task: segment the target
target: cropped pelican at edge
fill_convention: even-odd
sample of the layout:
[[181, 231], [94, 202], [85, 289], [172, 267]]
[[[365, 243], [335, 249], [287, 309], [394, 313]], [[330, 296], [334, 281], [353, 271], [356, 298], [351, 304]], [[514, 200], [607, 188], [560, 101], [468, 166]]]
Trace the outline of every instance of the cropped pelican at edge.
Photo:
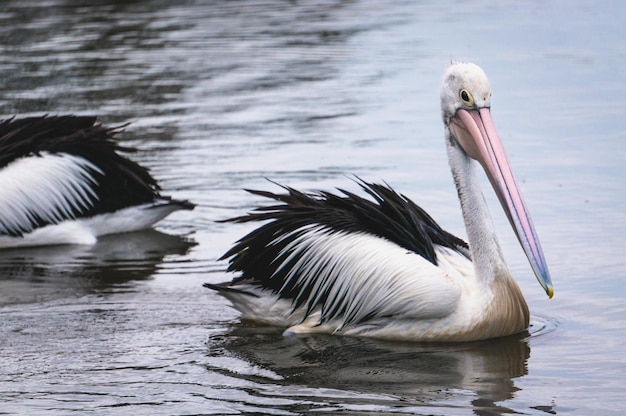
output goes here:
[[147, 169], [125, 157], [120, 152], [133, 152], [137, 149], [118, 145], [115, 136], [121, 129], [106, 127], [98, 123], [95, 117], [67, 115], [17, 118], [0, 121], [0, 248], [8, 248], [62, 244], [94, 244], [99, 236], [146, 229], [176, 210], [189, 210], [195, 208], [193, 203], [160, 195], [160, 187]]
[[528, 306], [504, 259], [475, 170], [478, 161], [486, 173], [539, 282], [551, 299], [553, 288], [540, 243], [492, 120], [490, 110], [491, 89], [484, 71], [474, 64], [453, 62], [445, 71], [441, 92], [441, 105], [449, 163], [457, 190], [468, 238], [468, 243], [441, 229], [428, 214], [407, 198], [387, 186], [358, 181], [370, 198], [364, 198], [343, 190], [336, 194], [326, 192], [304, 193], [285, 186], [283, 195], [260, 191], [248, 191], [278, 201], [273, 205], [261, 207], [246, 215], [228, 220], [234, 222], [266, 221], [239, 241], [220, 259], [230, 259], [228, 270], [240, 273], [232, 282], [204, 285], [229, 299], [244, 319], [287, 328], [285, 333], [321, 333], [416, 341], [469, 341], [505, 336], [523, 331], [529, 324]]

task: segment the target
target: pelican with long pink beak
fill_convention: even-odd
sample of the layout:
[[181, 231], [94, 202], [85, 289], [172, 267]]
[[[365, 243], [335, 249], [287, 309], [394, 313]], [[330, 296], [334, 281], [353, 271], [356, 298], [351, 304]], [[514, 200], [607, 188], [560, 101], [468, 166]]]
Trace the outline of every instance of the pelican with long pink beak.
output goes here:
[[262, 225], [239, 240], [221, 259], [229, 259], [228, 271], [238, 272], [233, 281], [220, 284], [204, 284], [230, 300], [244, 319], [285, 328], [285, 334], [318, 333], [416, 341], [471, 341], [505, 336], [523, 331], [529, 326], [529, 308], [506, 263], [481, 189], [475, 167], [482, 165], [539, 282], [549, 297], [553, 297], [553, 288], [545, 259], [530, 216], [491, 117], [491, 89], [484, 71], [474, 64], [453, 62], [445, 71], [441, 92], [441, 105], [449, 163], [456, 186], [467, 233], [467, 242], [443, 230], [427, 213], [406, 197], [387, 186], [358, 181], [368, 199], [346, 191], [305, 193], [283, 186], [284, 194], [250, 190], [253, 194], [273, 199], [275, 203], [226, 221], [239, 222], [264, 221]]

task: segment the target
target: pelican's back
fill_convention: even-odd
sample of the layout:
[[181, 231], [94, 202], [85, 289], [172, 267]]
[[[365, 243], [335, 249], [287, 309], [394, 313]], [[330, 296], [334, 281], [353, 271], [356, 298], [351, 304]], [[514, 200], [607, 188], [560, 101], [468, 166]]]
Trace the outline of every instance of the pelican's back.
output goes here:
[[[160, 196], [160, 187], [147, 169], [123, 155], [137, 150], [119, 145], [116, 140], [121, 128], [108, 128], [96, 122], [96, 117], [66, 115], [62, 116], [52, 116], [13, 118], [0, 122], [0, 241], [2, 246], [50, 244], [56, 240], [47, 236], [41, 240], [20, 238], [36, 230], [67, 221], [113, 213], [132, 207], [155, 208], [143, 215], [127, 212], [125, 222], [117, 227], [107, 226], [108, 216], [94, 226], [83, 224], [87, 234], [94, 234], [85, 241], [102, 234], [136, 230], [148, 226], [176, 209], [193, 209], [193, 204]], [[73, 242], [71, 238], [60, 238], [58, 243]]]
[[[437, 250], [444, 248], [468, 256], [465, 242], [442, 229], [426, 212], [405, 197], [385, 186], [360, 182], [361, 188], [371, 196], [372, 200], [342, 190], [340, 195], [325, 192], [306, 194], [288, 187], [285, 194], [257, 191], [249, 191], [255, 194], [270, 198], [281, 203], [259, 208], [250, 214], [228, 220], [236, 222], [268, 221], [238, 241], [221, 259], [230, 258], [228, 271], [240, 272], [233, 282], [223, 285], [205, 285], [210, 288], [220, 290], [227, 297], [236, 296], [237, 285], [250, 285], [271, 291], [280, 298], [291, 301], [293, 313], [300, 308], [306, 310], [305, 315], [317, 309], [322, 310], [321, 323], [341, 318], [343, 325], [355, 324], [390, 313], [376, 296], [391, 296], [394, 287], [423, 283], [405, 280], [420, 267], [435, 270], [437, 265]], [[371, 257], [384, 251], [389, 253], [389, 258], [406, 252], [411, 253], [404, 268], [383, 259], [389, 269], [380, 268], [377, 272], [389, 280], [387, 287], [373, 272], [376, 264]], [[344, 296], [344, 294], [361, 288], [359, 297]], [[405, 304], [398, 302], [390, 305], [405, 310]], [[417, 306], [412, 313], [418, 314], [421, 307]], [[351, 315], [348, 309], [359, 308]], [[419, 304], [420, 300], [418, 296], [414, 301]]]

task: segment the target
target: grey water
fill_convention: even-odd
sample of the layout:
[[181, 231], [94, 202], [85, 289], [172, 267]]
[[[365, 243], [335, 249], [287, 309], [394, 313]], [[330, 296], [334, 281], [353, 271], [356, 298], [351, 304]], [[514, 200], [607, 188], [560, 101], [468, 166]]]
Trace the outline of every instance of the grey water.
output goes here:
[[[130, 157], [149, 167], [166, 194], [198, 203], [194, 211], [176, 213], [150, 231], [104, 238], [93, 246], [66, 246], [0, 251], [0, 414], [131, 414], [136, 415], [337, 414], [499, 415], [504, 414], [619, 415], [626, 411], [626, 214], [626, 129], [624, 124], [626, 103], [626, 8], [621, 1], [371, 1], [74, 1], [5, 1], [0, 4], [0, 115], [93, 114], [110, 126], [129, 123], [121, 137], [123, 144], [140, 148]], [[497, 340], [449, 345], [399, 343], [327, 336], [282, 337], [280, 329], [243, 324], [226, 301], [201, 286], [231, 279], [219, 257], [252, 226], [216, 222], [245, 212], [263, 201], [244, 192], [243, 188], [278, 190], [272, 181], [307, 190], [359, 189], [353, 177], [386, 182], [421, 205], [446, 229], [464, 238], [463, 223], [446, 159], [438, 95], [441, 74], [450, 59], [470, 60], [484, 67], [493, 87], [492, 113], [537, 228], [554, 281], [555, 297], [549, 301], [534, 276], [493, 194], [484, 186], [506, 257], [531, 307], [529, 332]]]

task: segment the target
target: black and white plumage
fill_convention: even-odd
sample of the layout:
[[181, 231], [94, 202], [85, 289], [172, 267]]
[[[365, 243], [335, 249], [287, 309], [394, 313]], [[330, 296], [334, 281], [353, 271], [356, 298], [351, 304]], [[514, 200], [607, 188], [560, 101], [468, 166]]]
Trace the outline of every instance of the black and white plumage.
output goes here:
[[194, 208], [193, 203], [161, 196], [159, 186], [148, 170], [120, 153], [135, 152], [134, 148], [119, 146], [115, 137], [121, 128], [109, 128], [97, 123], [95, 117], [66, 115], [18, 118], [12, 118], [0, 122], [0, 248], [58, 244], [92, 244], [101, 235], [141, 230], [149, 227], [175, 210]]
[[246, 319], [288, 328], [287, 333], [306, 333], [315, 332], [419, 341], [466, 341], [504, 336], [525, 330], [529, 323], [528, 307], [504, 260], [474, 169], [477, 161], [484, 168], [540, 283], [551, 298], [553, 290], [546, 264], [533, 225], [490, 116], [491, 91], [485, 73], [475, 64], [453, 63], [445, 72], [441, 93], [441, 103], [449, 161], [459, 198], [468, 236], [468, 243], [441, 229], [429, 215], [407, 198], [386, 186], [360, 182], [369, 199], [345, 191], [335, 194], [324, 192], [306, 194], [287, 187], [284, 194], [250, 191], [278, 202], [273, 205], [258, 208], [250, 214], [228, 220], [233, 222], [266, 221], [261, 226], [242, 238], [221, 259], [230, 259], [228, 271], [240, 273], [232, 282], [204, 285], [229, 299]]

